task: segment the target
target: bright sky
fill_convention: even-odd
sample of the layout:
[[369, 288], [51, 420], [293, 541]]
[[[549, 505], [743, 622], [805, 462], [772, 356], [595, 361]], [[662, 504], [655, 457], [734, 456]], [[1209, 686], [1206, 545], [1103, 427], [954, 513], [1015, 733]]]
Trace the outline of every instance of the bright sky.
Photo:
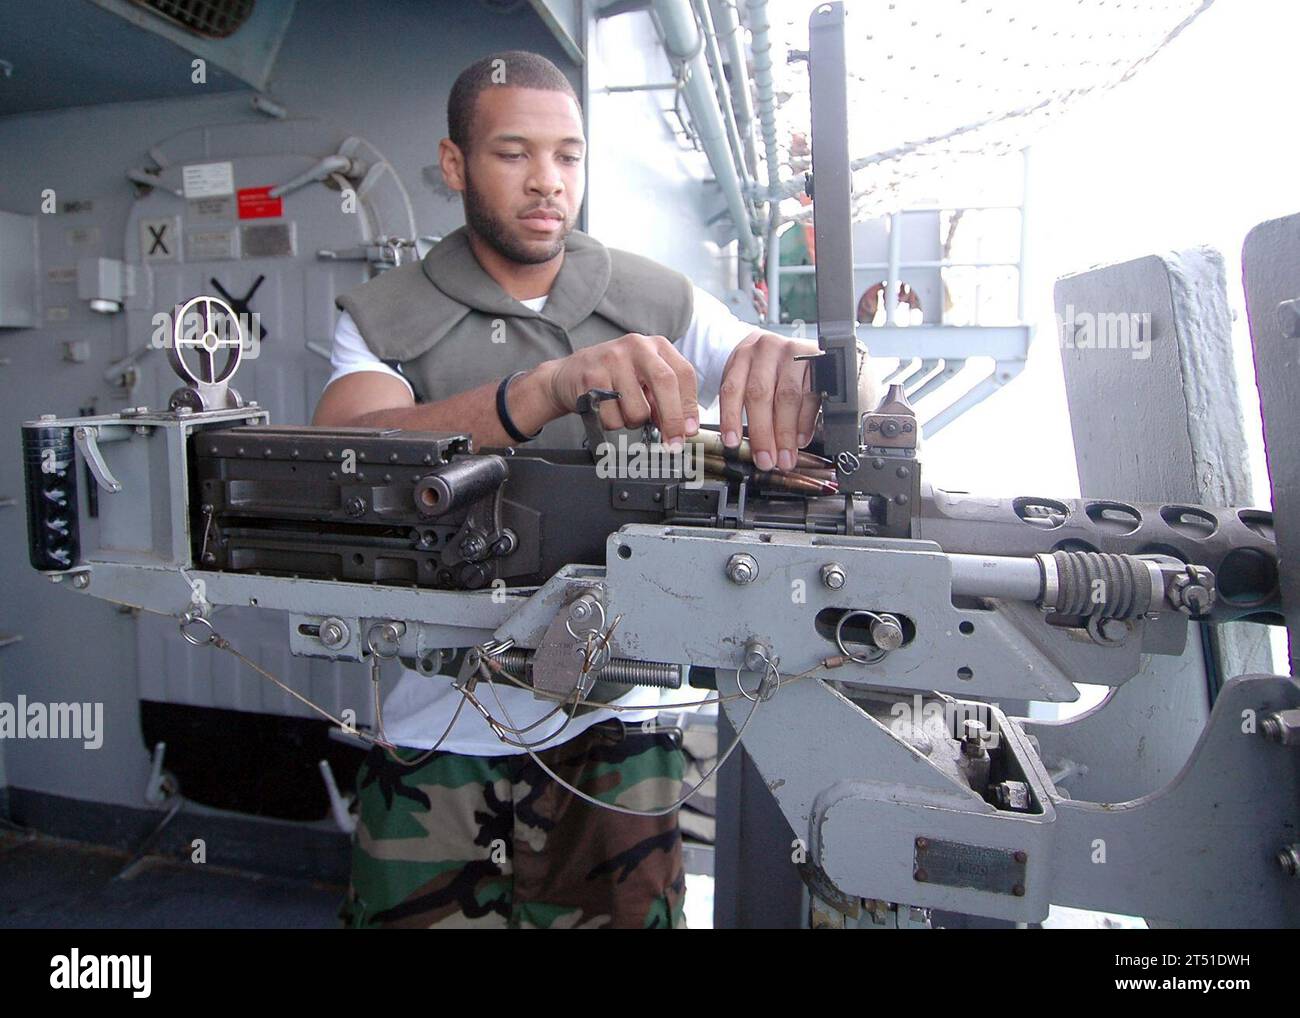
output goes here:
[[[1040, 327], [1028, 370], [1014, 384], [936, 439], [926, 453], [930, 478], [941, 485], [1005, 495], [1028, 484], [1042, 493], [1076, 491], [1068, 454], [1071, 449], [1052, 320], [1051, 286], [1060, 275], [1161, 251], [1206, 245], [1219, 249], [1226, 259], [1230, 301], [1236, 316], [1234, 338], [1248, 434], [1256, 446], [1253, 462], [1257, 502], [1268, 498], [1240, 274], [1240, 250], [1247, 231], [1260, 221], [1300, 211], [1296, 174], [1300, 161], [1300, 139], [1288, 111], [1296, 95], [1294, 41], [1300, 34], [1300, 5], [1260, 0], [1219, 0], [1133, 79], [1073, 110], [1047, 129], [1032, 145], [1031, 286]], [[1042, 426], [1014, 431], [1026, 447], [991, 464], [985, 434], [1031, 412]]]
[[[850, 105], [849, 146], [859, 168], [855, 183], [857, 217], [886, 213], [901, 204], [916, 204], [917, 192], [908, 181], [921, 173], [928, 181], [951, 170], [955, 152], [1017, 153], [1027, 135], [1066, 113], [1070, 103], [1114, 85], [1135, 71], [1212, 1], [1201, 0], [846, 0], [846, 57]], [[810, 6], [807, 0], [770, 0], [780, 145], [792, 131], [808, 132], [808, 65], [780, 59], [789, 50], [807, 50]], [[879, 158], [880, 152], [895, 155], [906, 149], [907, 159]], [[788, 202], [787, 215], [798, 210]]]

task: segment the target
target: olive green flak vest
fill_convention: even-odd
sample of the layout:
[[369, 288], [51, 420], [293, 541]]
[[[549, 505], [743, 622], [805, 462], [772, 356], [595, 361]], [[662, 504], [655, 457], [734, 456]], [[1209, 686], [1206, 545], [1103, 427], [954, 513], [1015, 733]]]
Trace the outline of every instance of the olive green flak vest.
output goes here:
[[[608, 247], [576, 230], [567, 239], [564, 260], [541, 313], [534, 312], [508, 295], [479, 265], [462, 226], [436, 245], [422, 260], [391, 269], [337, 299], [336, 304], [351, 315], [368, 347], [382, 360], [398, 364], [420, 402], [437, 402], [507, 375], [630, 333], [661, 335], [675, 342], [685, 334], [693, 313], [693, 286], [685, 276], [641, 256]], [[583, 428], [575, 413], [549, 423], [531, 445], [541, 448], [582, 448]]]

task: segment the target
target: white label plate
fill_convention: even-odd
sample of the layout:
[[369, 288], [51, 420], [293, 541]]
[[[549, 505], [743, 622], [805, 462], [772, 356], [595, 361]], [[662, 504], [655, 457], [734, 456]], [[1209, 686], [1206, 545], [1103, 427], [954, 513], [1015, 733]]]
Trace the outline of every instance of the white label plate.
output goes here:
[[228, 161], [212, 163], [187, 165], [183, 167], [183, 191], [186, 199], [191, 199], [232, 194], [234, 190], [233, 181], [233, 164]]

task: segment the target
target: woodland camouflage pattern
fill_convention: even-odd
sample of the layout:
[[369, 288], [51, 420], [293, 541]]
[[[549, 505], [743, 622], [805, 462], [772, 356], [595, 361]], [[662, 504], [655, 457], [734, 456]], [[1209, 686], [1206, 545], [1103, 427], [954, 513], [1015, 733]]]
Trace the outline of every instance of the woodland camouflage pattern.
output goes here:
[[[639, 928], [683, 927], [685, 880], [677, 812], [656, 819], [622, 815], [587, 804], [552, 780], [527, 754], [480, 758], [439, 751], [418, 767], [402, 766], [376, 746], [357, 773], [358, 821], [354, 837], [351, 884], [339, 915], [348, 927]], [[637, 809], [656, 809], [680, 796], [684, 759], [674, 731], [645, 732], [615, 719], [595, 725], [560, 746], [538, 753], [548, 766], [567, 781], [599, 800]], [[400, 750], [403, 760], [415, 760], [422, 751]]]

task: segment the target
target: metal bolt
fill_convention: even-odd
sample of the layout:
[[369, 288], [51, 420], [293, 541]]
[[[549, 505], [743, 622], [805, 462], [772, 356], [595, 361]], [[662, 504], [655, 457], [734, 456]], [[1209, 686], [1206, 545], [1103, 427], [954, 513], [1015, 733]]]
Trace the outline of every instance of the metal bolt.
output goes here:
[[575, 622], [582, 622], [595, 615], [598, 611], [595, 600], [590, 594], [580, 596], [569, 605], [569, 618]]
[[744, 648], [744, 666], [747, 671], [763, 671], [766, 678], [766, 673], [772, 660], [771, 647], [764, 642], [756, 639], [749, 639]]
[[995, 801], [999, 807], [1006, 810], [1023, 812], [1029, 810], [1031, 803], [1028, 785], [1024, 782], [1007, 780], [999, 783], [993, 787]]
[[750, 583], [757, 578], [759, 571], [759, 566], [755, 558], [747, 553], [735, 553], [729, 559], [726, 566], [726, 574], [732, 582], [741, 585]]
[[463, 564], [459, 573], [459, 579], [462, 585], [469, 589], [477, 589], [486, 584], [490, 577], [489, 567], [485, 563], [479, 562], [475, 563], [471, 562]]
[[1277, 308], [1278, 317], [1284, 338], [1289, 339], [1300, 339], [1300, 298], [1281, 302]]
[[1271, 713], [1260, 722], [1260, 734], [1271, 741], [1286, 745], [1300, 745], [1300, 709], [1290, 709]]
[[1300, 876], [1300, 844], [1293, 843], [1283, 847], [1278, 853], [1277, 860], [1286, 875], [1293, 877]]
[[984, 742], [987, 735], [987, 728], [981, 721], [971, 719], [963, 722], [962, 740], [962, 754], [969, 757], [978, 757], [984, 755]]
[[329, 617], [322, 622], [319, 631], [319, 638], [321, 643], [330, 648], [334, 649], [345, 645], [350, 637], [349, 628], [344, 621], [336, 617]]
[[1203, 614], [1211, 606], [1211, 600], [1208, 590], [1198, 584], [1193, 584], [1184, 589], [1182, 594], [1184, 603], [1190, 612], [1195, 615]]
[[882, 614], [870, 624], [870, 635], [875, 646], [883, 650], [890, 651], [898, 649], [903, 643], [904, 634], [900, 624], [894, 616], [887, 614]]
[[1123, 620], [1098, 616], [1092, 616], [1087, 621], [1086, 630], [1091, 639], [1096, 643], [1102, 646], [1119, 646], [1126, 642], [1132, 631], [1131, 624]]
[[1167, 597], [1171, 605], [1184, 614], [1193, 616], [1206, 614], [1215, 602], [1215, 592], [1212, 575], [1193, 565], [1188, 565], [1184, 573], [1172, 578], [1168, 588]]
[[824, 586], [833, 590], [838, 590], [844, 587], [846, 580], [846, 574], [843, 566], [835, 562], [831, 562], [822, 566], [820, 575]]
[[1113, 618], [1105, 618], [1100, 621], [1098, 626], [1100, 634], [1108, 641], [1121, 641], [1128, 635], [1129, 629], [1128, 625], [1122, 620]]

